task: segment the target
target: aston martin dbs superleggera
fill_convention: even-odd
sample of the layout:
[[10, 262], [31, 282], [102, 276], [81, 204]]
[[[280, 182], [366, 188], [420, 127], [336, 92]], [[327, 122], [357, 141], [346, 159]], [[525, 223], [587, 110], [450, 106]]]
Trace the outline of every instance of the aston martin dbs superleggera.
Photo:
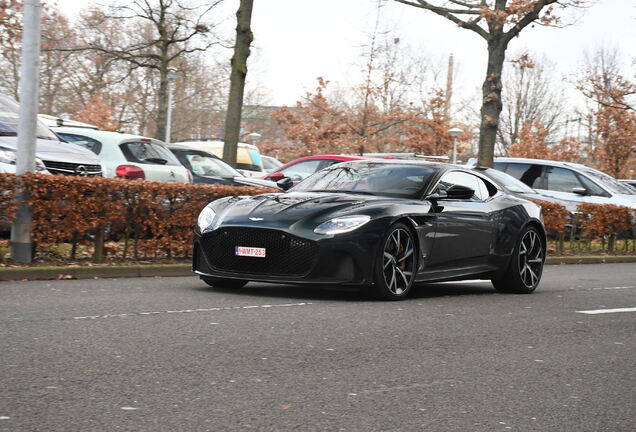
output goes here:
[[[546, 255], [546, 238], [540, 209], [536, 204], [506, 193], [502, 188], [478, 172], [453, 165], [417, 161], [365, 160], [338, 164], [314, 174], [287, 192], [249, 196], [227, 197], [211, 202], [200, 214], [194, 240], [193, 269], [208, 285], [222, 287], [241, 287], [248, 281], [356, 285], [370, 290], [380, 298], [397, 300], [406, 297], [415, 283], [473, 278], [490, 279], [496, 289], [503, 292], [530, 293], [538, 287]], [[284, 179], [278, 183], [284, 188], [291, 184]]]

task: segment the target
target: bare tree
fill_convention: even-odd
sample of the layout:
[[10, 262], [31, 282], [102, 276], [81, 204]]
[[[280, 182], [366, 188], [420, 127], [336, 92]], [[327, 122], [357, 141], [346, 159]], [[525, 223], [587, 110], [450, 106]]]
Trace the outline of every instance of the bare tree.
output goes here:
[[500, 126], [498, 130], [498, 140], [504, 150], [511, 144], [516, 141], [524, 124], [532, 124], [539, 120], [549, 135], [554, 134], [561, 126], [563, 118], [567, 115], [562, 87], [558, 87], [554, 84], [560, 81], [555, 79], [556, 73], [552, 64], [546, 60], [537, 61], [531, 58], [528, 53], [522, 53], [510, 62], [512, 66], [504, 72], [504, 87], [502, 93], [503, 108], [500, 119]]
[[251, 19], [253, 4], [253, 0], [240, 0], [240, 5], [236, 14], [237, 20], [235, 48], [231, 63], [230, 87], [225, 126], [225, 142], [223, 154], [223, 160], [232, 166], [236, 166], [236, 153], [240, 132], [241, 117], [245, 85], [247, 73], [247, 59], [250, 54], [250, 46], [253, 40], [253, 35], [251, 29]]
[[585, 0], [423, 0], [393, 0], [401, 3], [430, 11], [451, 21], [460, 27], [475, 32], [487, 42], [488, 50], [488, 58], [486, 76], [482, 88], [482, 101], [479, 146], [479, 165], [492, 166], [494, 150], [502, 107], [501, 95], [502, 89], [502, 72], [507, 48], [511, 40], [520, 34], [523, 29], [535, 22], [546, 25], [554, 25], [559, 23], [555, 7], [581, 6]]
[[129, 30], [123, 37], [112, 40], [105, 33], [101, 36], [86, 38], [76, 50], [101, 52], [130, 64], [135, 68], [147, 69], [159, 75], [159, 88], [157, 98], [157, 116], [155, 136], [162, 140], [165, 136], [168, 105], [168, 74], [181, 57], [192, 53], [204, 51], [221, 42], [212, 32], [215, 25], [208, 20], [211, 11], [224, 0], [209, 1], [205, 6], [191, 6], [187, 2], [176, 0], [134, 0], [110, 7], [107, 11], [93, 9], [92, 21], [97, 29], [108, 28], [108, 25], [99, 25], [111, 21], [125, 21]]

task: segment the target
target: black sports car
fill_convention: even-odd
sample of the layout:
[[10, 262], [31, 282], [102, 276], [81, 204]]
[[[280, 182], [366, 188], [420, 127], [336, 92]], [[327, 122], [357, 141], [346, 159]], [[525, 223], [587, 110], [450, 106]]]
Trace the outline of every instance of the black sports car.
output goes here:
[[[211, 202], [200, 214], [194, 240], [193, 271], [211, 286], [241, 287], [248, 281], [358, 285], [369, 289], [379, 297], [386, 299], [406, 298], [414, 283], [475, 278], [491, 279], [496, 289], [504, 292], [529, 293], [535, 290], [540, 280], [545, 259], [546, 239], [540, 208], [535, 204], [507, 193], [479, 172], [452, 165], [416, 161], [372, 160], [341, 163], [316, 173], [286, 192], [245, 197], [228, 197]], [[284, 190], [291, 185], [287, 178], [278, 183]]]

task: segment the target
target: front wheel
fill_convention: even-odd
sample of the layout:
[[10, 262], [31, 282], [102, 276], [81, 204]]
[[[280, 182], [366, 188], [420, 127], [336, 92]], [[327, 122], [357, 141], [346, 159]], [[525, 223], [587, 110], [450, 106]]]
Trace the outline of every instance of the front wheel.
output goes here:
[[513, 252], [509, 266], [502, 278], [492, 280], [493, 285], [497, 291], [509, 293], [516, 293], [527, 294], [533, 292], [537, 287], [541, 279], [545, 256], [544, 245], [538, 230], [531, 226], [524, 230], [520, 240]]
[[391, 226], [383, 238], [376, 259], [373, 291], [376, 297], [386, 300], [401, 300], [407, 296], [413, 285], [415, 277], [417, 262], [416, 244], [413, 235], [407, 226], [400, 222]]
[[241, 288], [246, 285], [248, 281], [244, 280], [232, 279], [217, 278], [211, 277], [203, 277], [202, 275], [201, 279], [207, 284], [212, 287], [218, 288], [222, 288], [235, 289]]

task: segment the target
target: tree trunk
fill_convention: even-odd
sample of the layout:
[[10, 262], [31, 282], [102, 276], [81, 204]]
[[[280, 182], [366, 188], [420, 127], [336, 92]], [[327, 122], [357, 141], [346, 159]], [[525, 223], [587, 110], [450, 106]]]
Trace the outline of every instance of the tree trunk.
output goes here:
[[225, 125], [225, 141], [223, 155], [223, 160], [235, 168], [236, 162], [237, 145], [239, 140], [242, 108], [245, 82], [247, 71], [247, 59], [250, 53], [250, 45], [253, 40], [253, 35], [250, 28], [253, 3], [253, 0], [241, 0], [237, 14], [236, 41], [234, 53], [231, 62], [230, 90]]
[[488, 56], [487, 75], [482, 87], [482, 92], [483, 98], [481, 112], [481, 117], [478, 162], [480, 166], [493, 167], [494, 151], [498, 128], [499, 120], [503, 105], [501, 99], [502, 84], [501, 78], [506, 49], [506, 44], [499, 38], [493, 38], [488, 44]]
[[159, 140], [165, 140], [167, 116], [168, 105], [167, 101], [168, 97], [168, 64], [166, 63], [161, 65], [160, 70], [160, 83], [158, 97], [158, 109], [156, 129], [155, 138]]

